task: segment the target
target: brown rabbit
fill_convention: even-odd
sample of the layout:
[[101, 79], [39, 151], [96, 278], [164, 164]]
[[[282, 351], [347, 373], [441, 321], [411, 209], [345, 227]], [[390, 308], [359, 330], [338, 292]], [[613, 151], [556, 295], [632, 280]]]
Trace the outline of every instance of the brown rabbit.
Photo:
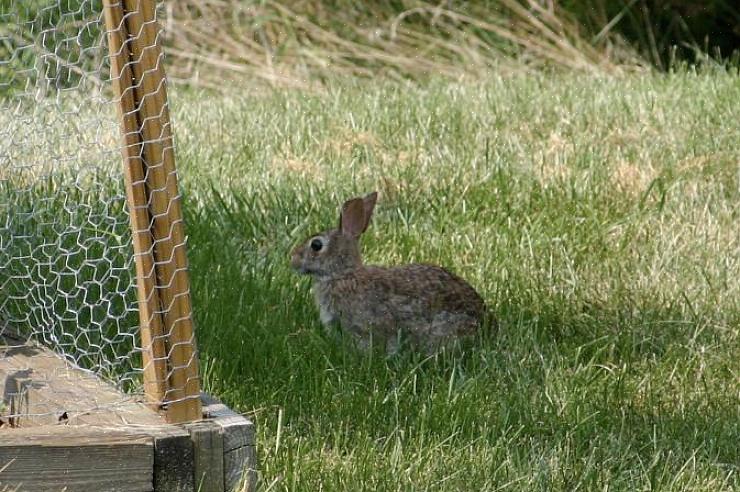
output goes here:
[[438, 266], [414, 264], [393, 267], [365, 266], [360, 256], [359, 239], [368, 226], [377, 200], [377, 191], [364, 197], [350, 199], [342, 207], [338, 228], [314, 235], [291, 252], [291, 266], [296, 272], [313, 276], [313, 288], [322, 323], [327, 327], [338, 321], [344, 331], [353, 334], [361, 348], [369, 348], [372, 342], [383, 343], [389, 355], [398, 352], [400, 338], [407, 338], [413, 346], [427, 353], [432, 353], [439, 347], [462, 337], [475, 334], [484, 317], [486, 307], [480, 295], [463, 279]]

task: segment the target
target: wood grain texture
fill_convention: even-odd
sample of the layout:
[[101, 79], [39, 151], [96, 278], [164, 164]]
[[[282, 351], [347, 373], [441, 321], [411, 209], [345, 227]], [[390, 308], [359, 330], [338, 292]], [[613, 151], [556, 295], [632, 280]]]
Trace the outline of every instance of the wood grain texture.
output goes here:
[[152, 401], [165, 403], [168, 422], [175, 423], [194, 421], [201, 417], [198, 361], [195, 346], [184, 230], [175, 163], [162, 51], [159, 42], [160, 29], [155, 16], [155, 2], [151, 0], [106, 0], [105, 5], [114, 86], [119, 97], [119, 109], [125, 143], [124, 158], [132, 186], [126, 186], [135, 237], [134, 245], [137, 258], [137, 273], [140, 303], [145, 309], [140, 311], [142, 330], [142, 345], [145, 349], [145, 373], [147, 393]]
[[221, 427], [223, 435], [224, 461], [224, 480], [225, 490], [229, 491], [244, 483], [245, 490], [256, 490], [258, 465], [256, 445], [255, 425], [245, 417], [235, 412], [215, 398], [206, 394], [202, 394], [204, 416]]
[[161, 303], [169, 371], [166, 396], [168, 421], [172, 423], [195, 421], [201, 417], [199, 394], [198, 360], [196, 355], [184, 230], [175, 162], [162, 51], [158, 40], [160, 28], [156, 20], [154, 0], [123, 0], [129, 34], [129, 44], [133, 61], [131, 65], [135, 82], [133, 89], [138, 105], [138, 115], [143, 148], [151, 223], [158, 291]]
[[224, 449], [228, 451], [245, 446], [254, 446], [256, 442], [255, 427], [251, 421], [242, 415], [238, 414], [217, 399], [202, 392], [203, 412], [204, 417], [212, 420], [220, 426], [224, 431]]
[[255, 446], [246, 446], [232, 450], [224, 452], [224, 483], [226, 491], [236, 490], [238, 486], [243, 485], [240, 491], [249, 492], [257, 490], [258, 469], [257, 466], [258, 460]]
[[193, 445], [194, 461], [194, 480], [196, 489], [202, 492], [224, 492], [224, 459], [223, 436], [220, 426], [212, 422], [204, 421], [187, 425]]
[[[0, 468], [9, 463], [13, 464], [0, 477], [0, 491], [5, 484], [23, 490], [108, 490], [154, 490], [162, 492], [216, 491], [257, 490], [257, 458], [253, 423], [230, 409], [214, 398], [203, 394], [205, 420], [185, 425], [166, 425], [163, 417], [142, 404], [137, 404], [136, 411], [124, 415], [101, 412], [89, 415], [93, 419], [88, 421], [72, 415], [67, 424], [61, 424], [54, 419], [18, 428], [0, 427]], [[12, 360], [28, 368], [28, 359], [22, 359], [0, 346], [0, 366]], [[101, 398], [123, 397], [107, 384], [103, 386], [109, 394], [92, 392], [86, 396], [92, 401]], [[44, 358], [66, 367], [66, 362], [54, 355], [45, 354]], [[6, 342], [6, 349], [27, 348], [20, 342]], [[34, 348], [34, 352], [45, 353], [46, 349]], [[62, 396], [58, 404], [65, 403]]]
[[118, 100], [117, 108], [121, 125], [124, 180], [131, 227], [136, 271], [138, 306], [144, 377], [144, 388], [150, 404], [157, 408], [165, 398], [167, 386], [166, 348], [164, 338], [164, 326], [161, 314], [161, 303], [157, 287], [153, 238], [150, 230], [151, 218], [149, 210], [145, 167], [138, 112], [139, 102], [136, 98], [134, 76], [133, 72], [126, 13], [120, 0], [104, 0], [104, 13], [108, 40], [111, 69], [111, 81]]
[[181, 426], [168, 426], [167, 432], [159, 432], [154, 437], [154, 468], [153, 475], [154, 487], [157, 492], [194, 492], [196, 489], [194, 485], [194, 460], [193, 445], [189, 432]]
[[138, 400], [137, 395], [126, 395], [110, 384], [85, 371], [78, 369], [49, 349], [5, 336], [0, 336], [0, 389], [5, 409], [0, 416], [16, 414], [8, 420], [11, 427], [29, 427], [59, 424], [59, 417], [66, 413], [64, 424], [69, 426], [84, 425], [99, 425], [112, 426], [129, 424], [159, 426], [165, 424], [164, 418]]
[[120, 432], [98, 433], [61, 432], [57, 431], [45, 434], [5, 433], [0, 441], [0, 467], [5, 467], [0, 478], [0, 486], [8, 487], [12, 490], [84, 492], [95, 491], [153, 491], [152, 473], [154, 457], [153, 452], [153, 440], [150, 436], [134, 435]]

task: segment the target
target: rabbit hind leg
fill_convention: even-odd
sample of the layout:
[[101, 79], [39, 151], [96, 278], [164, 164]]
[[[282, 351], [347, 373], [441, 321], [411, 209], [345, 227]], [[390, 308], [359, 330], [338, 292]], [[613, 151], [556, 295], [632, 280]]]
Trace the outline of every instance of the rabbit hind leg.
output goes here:
[[452, 313], [444, 311], [437, 314], [433, 319], [427, 335], [422, 342], [422, 348], [427, 354], [431, 354], [439, 350], [444, 347], [450, 347], [455, 344], [461, 339], [475, 334], [478, 326], [478, 320], [470, 315], [463, 313]]

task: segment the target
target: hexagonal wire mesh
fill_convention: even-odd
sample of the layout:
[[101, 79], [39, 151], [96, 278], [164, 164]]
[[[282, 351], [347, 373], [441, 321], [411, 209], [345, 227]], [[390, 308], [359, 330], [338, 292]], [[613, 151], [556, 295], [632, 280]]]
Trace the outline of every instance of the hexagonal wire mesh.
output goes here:
[[[184, 244], [163, 71], [156, 0], [0, 0], [0, 374], [4, 397], [0, 405], [0, 424], [58, 416], [61, 400], [68, 417], [93, 413], [144, 396], [153, 404], [166, 406], [171, 422], [199, 417], [197, 361], [192, 333]], [[91, 377], [106, 379], [128, 396], [117, 401], [77, 402], [72, 387], [67, 397], [58, 381], [67, 377], [71, 385], [80, 387], [79, 372], [56, 369], [52, 373], [34, 368], [29, 352], [19, 352], [20, 344], [41, 344]], [[46, 396], [29, 397], [29, 392], [42, 388]]]

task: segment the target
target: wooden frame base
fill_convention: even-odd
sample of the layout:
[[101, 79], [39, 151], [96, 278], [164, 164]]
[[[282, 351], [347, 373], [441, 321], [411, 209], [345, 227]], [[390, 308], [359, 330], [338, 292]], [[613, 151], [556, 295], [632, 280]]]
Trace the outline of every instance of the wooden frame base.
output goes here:
[[5, 430], [0, 430], [0, 490], [25, 491], [57, 491], [76, 492], [103, 491], [209, 492], [256, 491], [256, 455], [254, 437], [254, 425], [244, 417], [235, 414], [227, 417], [218, 417], [187, 425], [101, 427], [97, 426], [50, 426]]
[[3, 396], [0, 420], [0, 491], [103, 491], [211, 492], [252, 491], [256, 489], [257, 462], [254, 424], [209, 395], [201, 394], [203, 418], [193, 423], [176, 425], [167, 424], [164, 417], [135, 397], [121, 393], [112, 386], [78, 369], [47, 349], [0, 336], [0, 392]]

